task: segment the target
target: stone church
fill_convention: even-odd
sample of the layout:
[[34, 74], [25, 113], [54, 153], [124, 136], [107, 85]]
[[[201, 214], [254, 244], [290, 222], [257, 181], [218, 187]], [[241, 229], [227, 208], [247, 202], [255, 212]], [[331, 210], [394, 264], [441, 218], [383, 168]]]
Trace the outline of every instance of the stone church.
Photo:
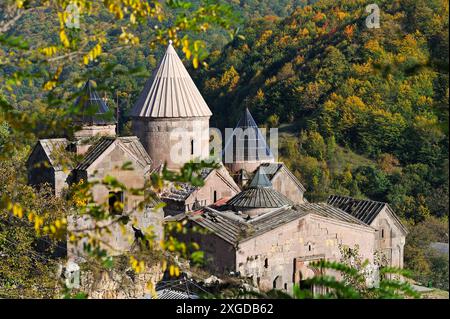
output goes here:
[[[391, 266], [403, 267], [403, 249], [407, 231], [388, 204], [333, 195], [324, 203], [309, 203], [304, 195], [307, 189], [283, 163], [277, 162], [264, 136], [247, 108], [243, 113], [234, 130], [231, 138], [225, 141], [223, 148], [223, 162], [216, 169], [205, 169], [200, 173], [205, 182], [202, 188], [180, 183], [168, 185], [158, 196], [167, 205], [157, 214], [139, 214], [134, 210], [141, 197], [117, 191], [113, 192], [97, 184], [93, 191], [94, 200], [101, 204], [110, 204], [112, 198], [123, 203], [122, 211], [113, 211], [118, 214], [126, 211], [139, 216], [140, 227], [153, 225], [161, 237], [163, 222], [186, 220], [188, 228], [200, 227], [208, 232], [199, 234], [193, 233], [183, 236], [182, 240], [197, 242], [205, 253], [206, 268], [216, 275], [233, 273], [253, 280], [254, 285], [262, 289], [283, 289], [289, 291], [293, 285], [319, 273], [310, 263], [322, 259], [336, 261], [340, 259], [339, 245], [359, 246], [362, 257], [373, 263], [375, 253], [382, 251]], [[104, 100], [100, 98], [92, 82], [88, 81], [76, 103], [80, 108], [80, 115], [76, 120], [81, 128], [70, 141], [66, 138], [43, 139], [38, 141], [27, 161], [30, 185], [50, 184], [57, 196], [63, 195], [67, 187], [82, 180], [99, 180], [108, 175], [114, 176], [127, 187], [142, 187], [152, 172], [158, 172], [164, 164], [169, 170], [178, 170], [186, 162], [197, 159], [207, 159], [210, 153], [209, 121], [212, 113], [171, 44], [169, 44], [164, 56], [143, 89], [131, 113], [133, 137], [117, 137], [115, 121], [103, 116], [110, 111]], [[57, 151], [62, 149], [77, 153], [82, 159], [74, 168], [60, 163]], [[118, 232], [110, 237], [117, 247], [126, 250], [132, 245], [132, 239], [126, 239]], [[135, 169], [131, 172], [119, 169], [126, 162], [131, 162]], [[173, 151], [176, 147], [188, 150], [174, 155]], [[131, 223], [128, 227], [131, 238], [135, 228]], [[181, 137], [176, 131], [181, 128], [185, 129]]]

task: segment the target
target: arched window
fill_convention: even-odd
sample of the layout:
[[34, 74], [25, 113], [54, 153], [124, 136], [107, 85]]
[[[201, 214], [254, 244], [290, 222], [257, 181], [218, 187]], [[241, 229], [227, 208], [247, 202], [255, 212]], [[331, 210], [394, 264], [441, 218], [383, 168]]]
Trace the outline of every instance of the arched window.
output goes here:
[[244, 161], [248, 161], [249, 157], [249, 138], [246, 134], [244, 137]]
[[264, 267], [267, 268], [268, 268], [268, 261], [267, 257], [264, 261]]
[[277, 276], [273, 281], [273, 289], [280, 289], [282, 286], [282, 276]]

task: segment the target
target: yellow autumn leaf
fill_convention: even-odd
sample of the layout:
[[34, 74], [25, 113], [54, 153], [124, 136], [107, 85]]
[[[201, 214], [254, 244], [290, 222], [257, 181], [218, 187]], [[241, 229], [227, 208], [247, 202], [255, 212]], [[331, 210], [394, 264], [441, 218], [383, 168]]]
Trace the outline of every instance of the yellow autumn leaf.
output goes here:
[[23, 211], [22, 207], [18, 204], [14, 204], [13, 209], [13, 215], [18, 217], [21, 218], [23, 217]]
[[193, 61], [193, 66], [194, 68], [198, 68], [199, 60], [198, 62], [198, 57], [196, 57], [198, 56], [194, 57], [192, 63]]

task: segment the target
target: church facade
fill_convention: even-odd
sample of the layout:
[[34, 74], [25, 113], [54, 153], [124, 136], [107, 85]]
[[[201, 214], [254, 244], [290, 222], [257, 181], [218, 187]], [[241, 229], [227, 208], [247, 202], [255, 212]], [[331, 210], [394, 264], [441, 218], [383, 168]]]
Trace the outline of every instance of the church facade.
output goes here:
[[[181, 240], [198, 242], [206, 257], [205, 267], [216, 275], [234, 273], [253, 280], [254, 285], [262, 289], [282, 289], [289, 291], [293, 285], [319, 273], [310, 263], [323, 259], [339, 262], [341, 245], [352, 247], [358, 246], [362, 257], [372, 263], [378, 250], [385, 254], [391, 266], [403, 267], [403, 248], [407, 231], [388, 204], [331, 195], [327, 202], [309, 203], [305, 197], [306, 188], [284, 164], [277, 161], [251, 114], [247, 108], [237, 124], [231, 139], [225, 141], [223, 159], [218, 168], [204, 170], [200, 173], [206, 183], [200, 187], [177, 183], [168, 184], [158, 196], [166, 205], [157, 218], [139, 217], [143, 225], [155, 225], [162, 237], [162, 223], [183, 219], [189, 227], [197, 226], [206, 229], [206, 233], [185, 235]], [[133, 137], [117, 137], [114, 122], [102, 119], [100, 115], [107, 113], [109, 109], [88, 81], [85, 87], [85, 98], [76, 102], [83, 107], [93, 107], [98, 113], [80, 118], [82, 129], [75, 134], [75, 140], [71, 141], [65, 138], [40, 140], [28, 159], [29, 183], [36, 186], [45, 182], [52, 186], [56, 195], [61, 195], [67, 187], [82, 180], [95, 181], [107, 175], [114, 176], [126, 186], [136, 188], [144, 185], [151, 173], [160, 170], [163, 165], [172, 170], [178, 170], [187, 161], [209, 158], [209, 119], [213, 115], [170, 43], [159, 65], [145, 85], [131, 113]], [[133, 211], [141, 199], [125, 193], [112, 193], [99, 185], [93, 191], [95, 201], [107, 205], [111, 198], [119, 199], [125, 211]], [[57, 148], [69, 149], [84, 158], [77, 166], [64, 169], [57, 161]], [[135, 169], [132, 173], [122, 173], [119, 166], [130, 161]], [[117, 234], [116, 244], [125, 250], [132, 245]], [[46, 162], [45, 168], [39, 167], [39, 162]], [[128, 227], [131, 235], [133, 230], [131, 223]]]

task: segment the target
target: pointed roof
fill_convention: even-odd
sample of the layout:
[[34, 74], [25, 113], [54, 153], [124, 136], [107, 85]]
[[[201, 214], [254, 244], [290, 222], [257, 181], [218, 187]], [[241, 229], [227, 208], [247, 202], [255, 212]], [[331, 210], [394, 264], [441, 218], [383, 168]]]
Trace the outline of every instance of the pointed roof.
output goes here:
[[74, 121], [79, 122], [83, 124], [94, 125], [101, 125], [114, 124], [115, 120], [111, 113], [109, 108], [103, 99], [99, 95], [95, 89], [96, 85], [94, 81], [88, 80], [83, 87], [83, 88], [75, 102], [75, 106], [77, 110]]
[[391, 208], [388, 203], [362, 199], [356, 199], [351, 197], [336, 195], [330, 195], [327, 200], [327, 203], [333, 206], [342, 210], [360, 220], [367, 225], [371, 225], [380, 212], [385, 208], [390, 212], [392, 216], [404, 233], [407, 235], [408, 231], [401, 221]]
[[122, 145], [132, 154], [136, 157], [137, 161], [141, 163], [144, 166], [151, 166], [152, 161], [148, 154], [143, 147], [139, 140], [136, 136], [122, 137], [109, 137], [105, 136], [100, 139], [93, 145], [89, 149], [85, 155], [82, 161], [77, 165], [76, 170], [86, 170], [99, 158], [107, 151], [114, 142], [118, 141]]
[[176, 52], [171, 43], [169, 45], [158, 67], [151, 78], [147, 81], [130, 115], [134, 117], [159, 118], [208, 117], [213, 115]]
[[263, 170], [258, 170], [258, 171], [247, 189], [237, 194], [227, 202], [227, 205], [236, 209], [242, 210], [256, 208], [279, 208], [289, 204], [291, 206], [295, 204], [284, 195], [273, 189], [271, 184]]
[[263, 168], [259, 168], [252, 181], [251, 182], [249, 187], [255, 187], [253, 188], [260, 187], [272, 187], [272, 183], [269, 180]]
[[265, 138], [252, 116], [247, 107], [245, 111], [231, 135], [226, 142], [224, 150], [225, 162], [250, 161], [274, 161], [274, 156], [266, 142]]

